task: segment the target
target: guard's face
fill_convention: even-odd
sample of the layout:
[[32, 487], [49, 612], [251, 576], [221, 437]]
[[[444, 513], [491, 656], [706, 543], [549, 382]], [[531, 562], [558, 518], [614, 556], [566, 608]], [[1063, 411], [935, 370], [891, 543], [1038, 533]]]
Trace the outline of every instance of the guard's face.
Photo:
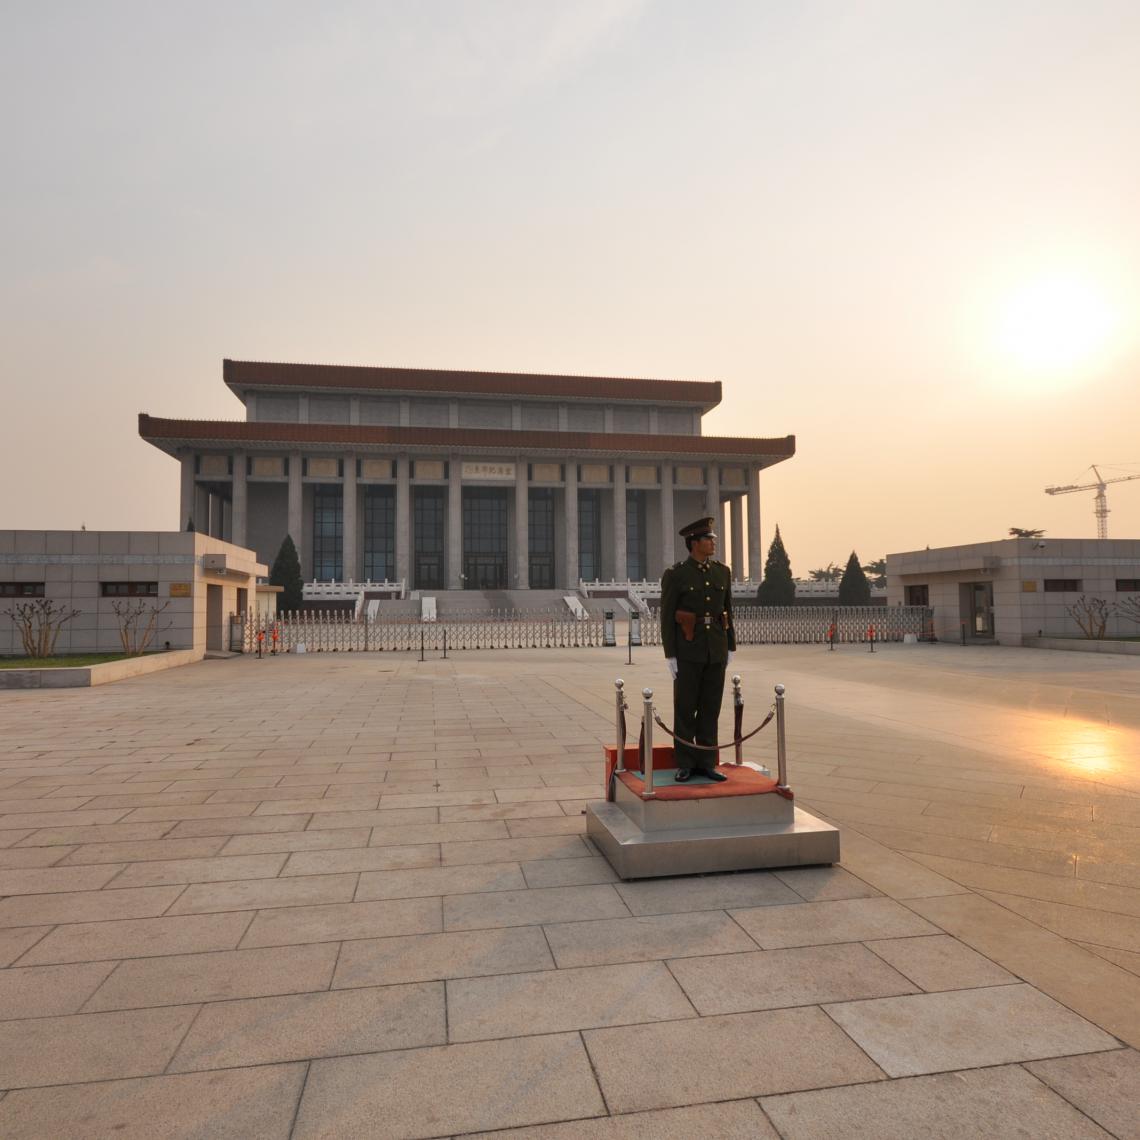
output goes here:
[[695, 559], [702, 562], [707, 560], [715, 554], [716, 550], [716, 538], [713, 534], [694, 540], [692, 547], [692, 554]]

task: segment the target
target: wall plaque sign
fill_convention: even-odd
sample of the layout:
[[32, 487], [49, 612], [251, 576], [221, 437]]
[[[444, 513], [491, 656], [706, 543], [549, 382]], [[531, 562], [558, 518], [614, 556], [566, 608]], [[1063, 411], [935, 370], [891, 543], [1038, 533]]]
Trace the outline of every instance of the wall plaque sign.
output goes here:
[[463, 462], [461, 472], [463, 480], [516, 480], [516, 465], [512, 462], [500, 462], [478, 461], [478, 462]]

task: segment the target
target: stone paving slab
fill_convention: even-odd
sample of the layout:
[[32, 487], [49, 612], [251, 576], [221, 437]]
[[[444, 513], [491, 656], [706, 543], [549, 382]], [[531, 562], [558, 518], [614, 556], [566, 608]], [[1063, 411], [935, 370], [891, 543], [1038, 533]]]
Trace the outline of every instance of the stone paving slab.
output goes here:
[[443, 983], [434, 982], [216, 1002], [204, 1007], [169, 1065], [172, 1072], [267, 1064], [293, 1060], [411, 1048], [445, 1043], [446, 1035]]
[[1047, 1137], [1051, 1140], [1108, 1140], [1109, 1134], [1019, 1066], [1004, 1066], [763, 1098], [760, 1104], [785, 1140], [951, 1140], [992, 1140], [996, 1137]]
[[[112, 977], [104, 981], [109, 970], [107, 962], [69, 969], [100, 969], [106, 971], [84, 1007], [85, 1012], [176, 1005], [323, 990], [329, 987], [339, 950], [338, 943], [319, 943], [311, 945], [255, 950], [241, 950], [135, 959], [119, 963]], [[61, 967], [39, 967], [44, 970]]]
[[825, 1005], [824, 1010], [891, 1076], [902, 1076], [1119, 1048], [1116, 1039], [1028, 985], [1020, 984]]
[[733, 916], [764, 949], [771, 949], [933, 934], [939, 933], [936, 928], [893, 900], [885, 898], [864, 898], [730, 911]]
[[251, 915], [248, 911], [222, 915], [205, 915], [61, 924], [19, 960], [19, 965], [34, 965], [105, 960], [234, 949], [250, 924]]
[[[883, 1072], [826, 1014], [810, 1008], [729, 1015], [630, 1027], [586, 1031], [583, 1035], [610, 1112], [629, 1112], [883, 1079]], [[652, 1058], [652, 1064], [639, 1063], [641, 1058]]]
[[914, 993], [915, 985], [860, 944], [846, 944], [679, 959], [669, 963], [670, 969], [701, 1015], [725, 1014]]
[[165, 1008], [30, 1019], [0, 1022], [0, 1078], [7, 1089], [158, 1074], [164, 1070], [198, 1011], [193, 1005]]
[[193, 885], [186, 887], [166, 913], [170, 915], [211, 913], [225, 911], [246, 911], [327, 903], [350, 902], [354, 897], [359, 877], [354, 874], [342, 874], [270, 879], [261, 879]]
[[15, 896], [0, 900], [0, 927], [14, 927], [45, 923], [99, 922], [103, 920], [154, 917], [163, 914], [180, 893], [179, 887], [153, 887], [149, 888], [126, 888], [122, 890], [74, 892]]
[[84, 964], [15, 968], [0, 972], [0, 1022], [11, 1019], [52, 1017], [78, 1013], [86, 1001], [116, 967], [114, 961]]
[[293, 1135], [296, 1140], [354, 1136], [415, 1138], [444, 1136], [604, 1115], [606, 1110], [579, 1034], [558, 1035], [486, 1042], [318, 1061], [312, 1063]]
[[869, 941], [864, 945], [925, 991], [977, 988], [1013, 983], [1019, 980], [1006, 970], [952, 938], [942, 935], [925, 936]]
[[1140, 1052], [1130, 1049], [1028, 1063], [1025, 1068], [1120, 1140], [1140, 1140]]
[[242, 943], [243, 948], [299, 944], [347, 939], [437, 932], [442, 928], [439, 899], [417, 899], [288, 907], [259, 910]]
[[511, 1130], [479, 1133], [479, 1140], [693, 1140], [696, 1136], [706, 1140], [780, 1140], [755, 1100], [740, 1100], [682, 1108], [652, 1111]]
[[756, 943], [721, 910], [548, 924], [544, 929], [551, 950], [560, 968], [665, 959], [688, 955], [725, 954], [756, 949]]
[[456, 867], [434, 867], [418, 870], [406, 870], [364, 873], [360, 875], [355, 899], [362, 902], [367, 900], [484, 893], [523, 889], [528, 885], [517, 863], [490, 863]]
[[647, 915], [750, 906], [765, 906], [803, 902], [802, 898], [772, 873], [764, 871], [724, 875], [707, 875], [622, 883], [615, 888], [634, 915]]
[[692, 1005], [662, 962], [564, 969], [450, 981], [447, 985], [449, 1038], [454, 1042], [559, 1032], [567, 1030], [672, 1020], [696, 1016]]
[[504, 973], [509, 974], [554, 968], [555, 964], [541, 927], [513, 927], [502, 929], [349, 941], [342, 944], [333, 982], [333, 988], [391, 984], [451, 978], [467, 978]]
[[212, 1140], [288, 1140], [306, 1072], [306, 1065], [294, 1064], [184, 1075], [110, 1081], [10, 1092], [0, 1104], [0, 1134], [8, 1140], [90, 1140], [97, 1136], [113, 1136], [118, 1140], [184, 1140], [191, 1137], [208, 1137]]
[[630, 912], [611, 885], [584, 886], [530, 889], [477, 897], [455, 896], [444, 899], [443, 922], [446, 930], [465, 930], [509, 926], [530, 925], [591, 918], [627, 917]]

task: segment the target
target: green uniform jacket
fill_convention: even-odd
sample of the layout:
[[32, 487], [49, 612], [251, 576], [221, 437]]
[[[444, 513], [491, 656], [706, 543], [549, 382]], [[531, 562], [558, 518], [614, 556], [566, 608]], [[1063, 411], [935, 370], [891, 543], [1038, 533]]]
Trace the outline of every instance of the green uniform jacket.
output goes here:
[[[726, 663], [728, 651], [736, 649], [735, 632], [732, 624], [731, 569], [723, 564], [710, 559], [706, 570], [691, 557], [666, 569], [662, 579], [661, 630], [665, 657], [683, 660]], [[677, 610], [692, 612], [696, 617], [693, 641], [688, 641], [676, 621]], [[722, 623], [721, 614], [727, 614], [727, 631]], [[706, 616], [713, 620], [708, 626], [703, 622]]]

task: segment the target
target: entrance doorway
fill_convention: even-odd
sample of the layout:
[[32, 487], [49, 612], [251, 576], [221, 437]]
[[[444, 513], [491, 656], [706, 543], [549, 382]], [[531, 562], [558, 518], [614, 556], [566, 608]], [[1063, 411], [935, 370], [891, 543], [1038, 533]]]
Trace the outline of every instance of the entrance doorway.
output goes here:
[[491, 488], [465, 488], [463, 494], [463, 563], [464, 587], [468, 589], [499, 590], [508, 588], [508, 494], [505, 489]]
[[207, 584], [206, 589], [207, 594], [206, 601], [206, 649], [212, 651], [221, 651], [227, 648], [225, 642], [225, 633], [223, 617], [223, 586]]
[[992, 581], [963, 583], [960, 588], [961, 611], [969, 636], [975, 639], [992, 640], [994, 636], [994, 622], [993, 618], [994, 594]]

